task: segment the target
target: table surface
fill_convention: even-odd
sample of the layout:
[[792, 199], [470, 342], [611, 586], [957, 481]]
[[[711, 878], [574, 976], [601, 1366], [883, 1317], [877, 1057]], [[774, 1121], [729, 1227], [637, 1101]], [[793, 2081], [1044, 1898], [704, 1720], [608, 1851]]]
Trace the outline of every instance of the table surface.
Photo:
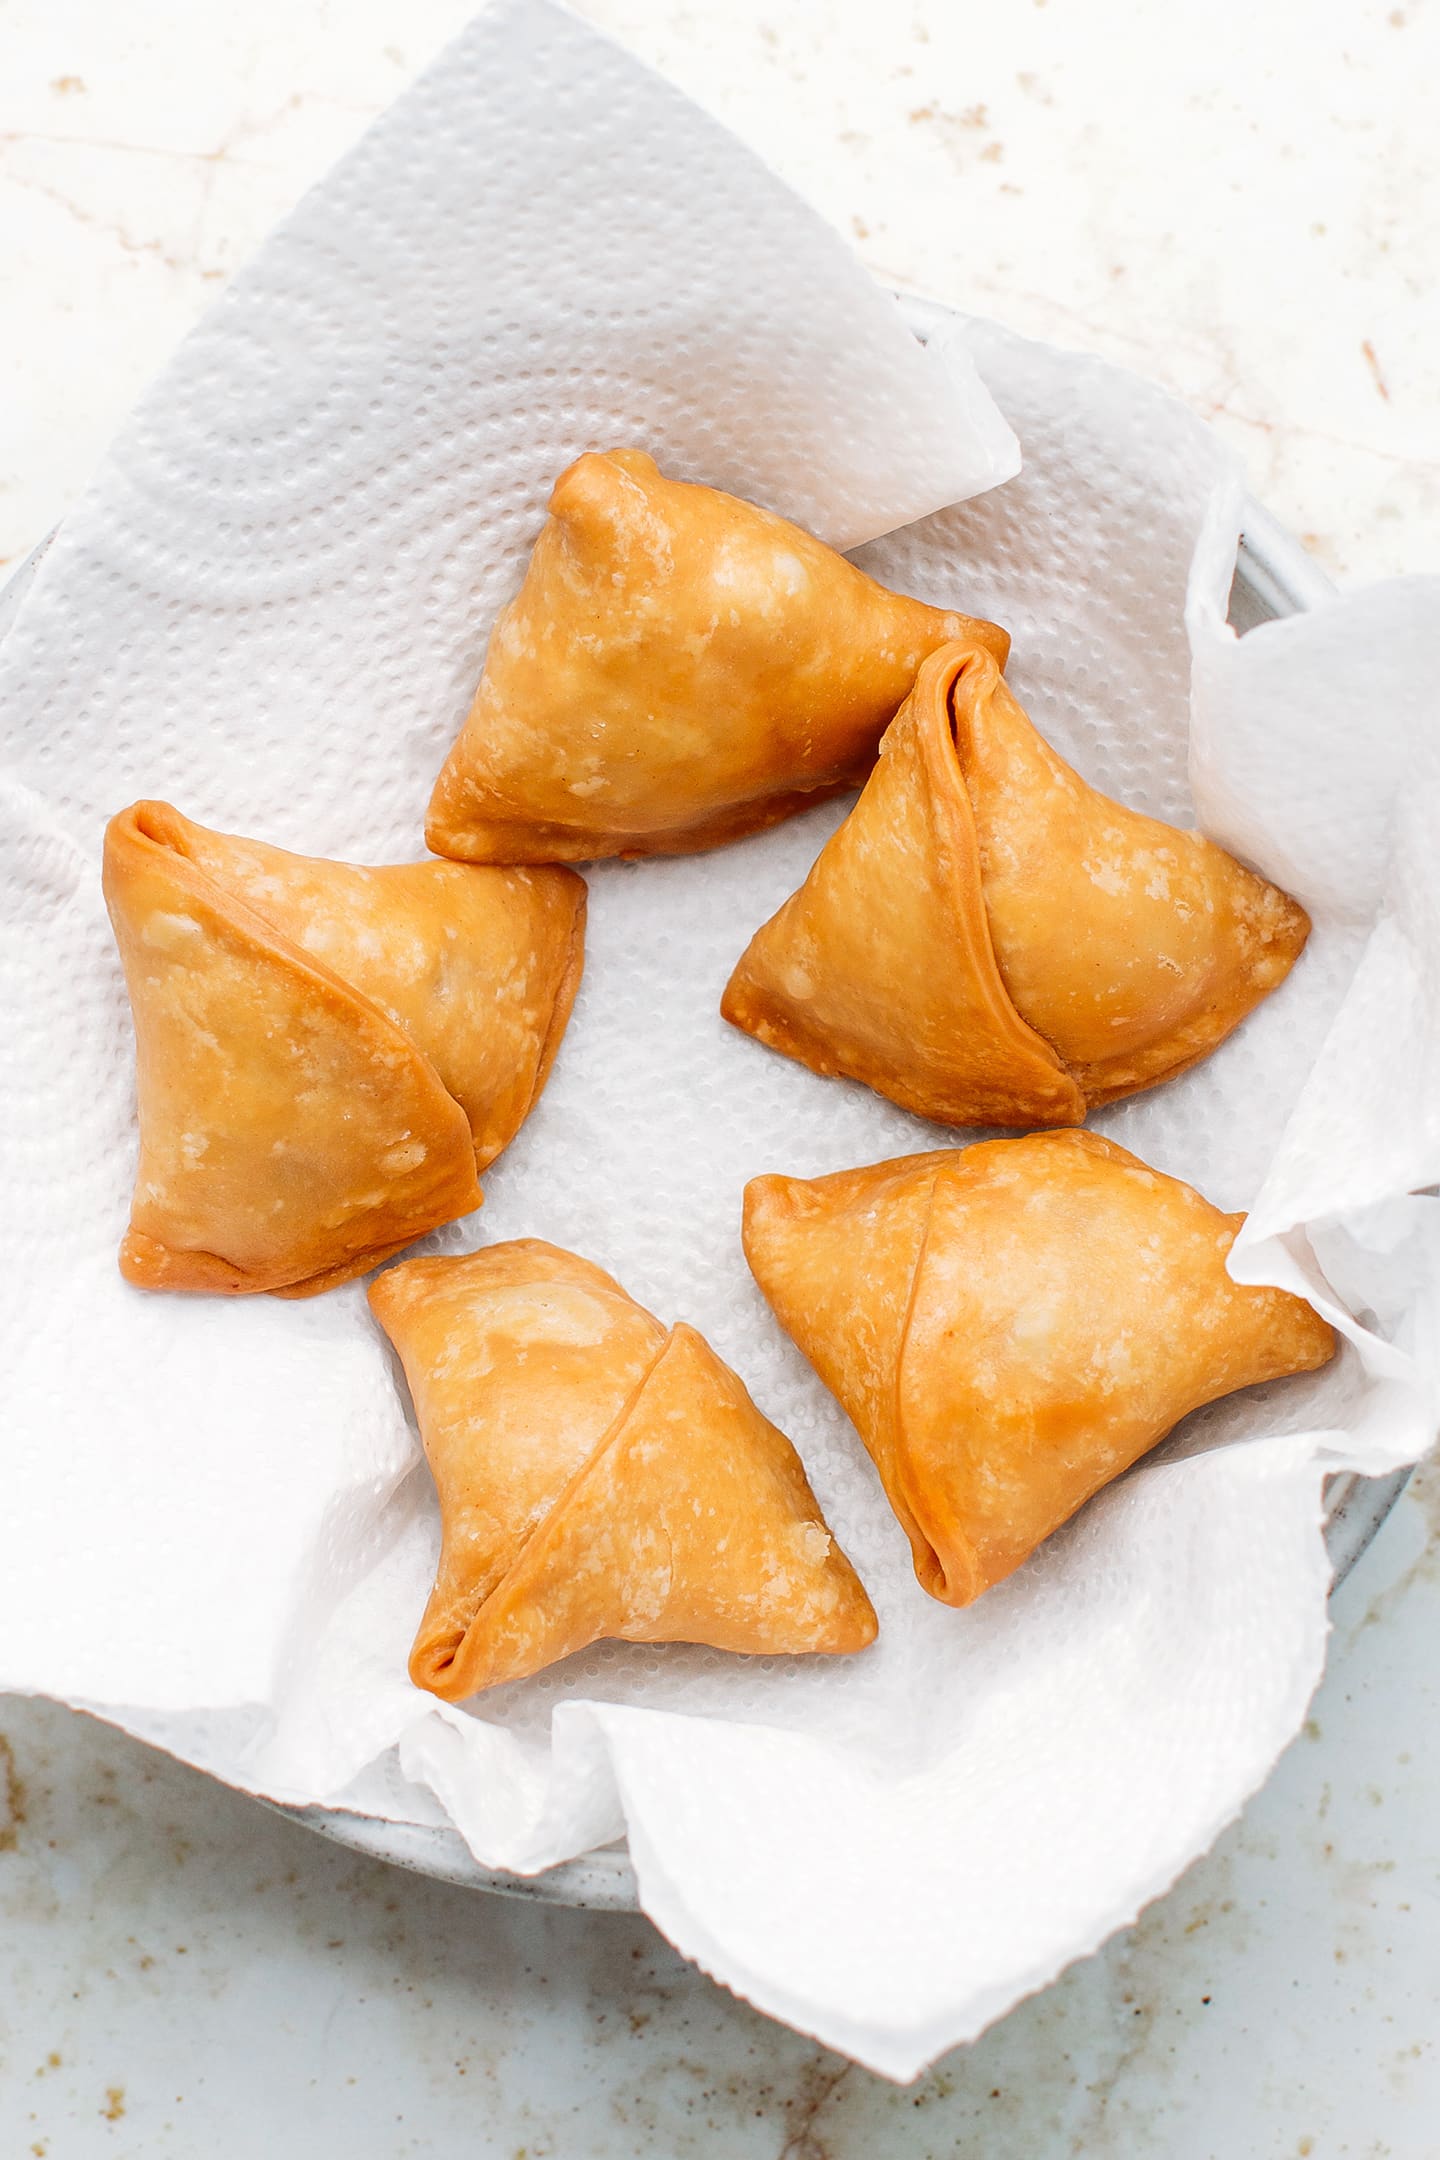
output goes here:
[[[1015, 2160], [1440, 2155], [1440, 1698], [1430, 1649], [1440, 1637], [1440, 1474], [1424, 1470], [1335, 1604], [1330, 1666], [1307, 1727], [1241, 1821], [1140, 1923], [910, 2089], [899, 2090], [762, 2018], [686, 1966], [643, 1921], [470, 1896], [350, 1856], [105, 1728], [46, 1703], [0, 1700], [0, 2152], [58, 2160], [207, 2153], [371, 2160], [402, 2154], [817, 2160]], [[971, 2], [586, 0], [583, 8], [726, 119], [829, 216], [880, 276], [1133, 366], [1183, 395], [1235, 445], [1253, 487], [1342, 582], [1440, 566], [1440, 408], [1433, 390], [1440, 297], [1440, 162], [1433, 156], [1440, 7], [1314, 0], [1304, 12], [1222, 0], [1183, 14], [1168, 0]], [[0, 10], [0, 257], [9, 304], [0, 355], [0, 564], [18, 559], [63, 513], [126, 406], [270, 225], [468, 16], [466, 0], [126, 0], [8, 0]]]

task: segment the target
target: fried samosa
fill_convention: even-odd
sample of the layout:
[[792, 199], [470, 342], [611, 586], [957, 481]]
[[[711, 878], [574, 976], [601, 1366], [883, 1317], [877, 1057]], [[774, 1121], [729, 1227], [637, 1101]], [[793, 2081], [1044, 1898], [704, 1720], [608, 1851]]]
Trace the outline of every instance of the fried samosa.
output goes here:
[[920, 1116], [953, 1125], [1050, 1126], [1080, 1123], [1089, 1109], [1170, 1079], [1208, 1055], [1290, 971], [1309, 933], [1301, 906], [1196, 832], [1172, 828], [1117, 804], [1088, 786], [1040, 737], [985, 649], [958, 641], [927, 659], [855, 809], [823, 849], [804, 884], [756, 934], [732, 974], [720, 1008], [731, 1023], [822, 1074], [855, 1077]]
[[140, 1160], [121, 1272], [140, 1288], [309, 1295], [358, 1275], [427, 1232], [481, 1204], [476, 1176], [513, 1137], [542, 1089], [568, 1019], [582, 968], [585, 883], [565, 869], [498, 870], [435, 862], [368, 868], [309, 858], [205, 829], [162, 802], [143, 801], [111, 820], [104, 843], [104, 887], [135, 1022]]
[[1109, 1140], [1075, 1129], [923, 1154], [811, 1180], [766, 1175], [751, 1182], [744, 1197], [744, 1247], [751, 1269], [775, 1314], [857, 1426], [912, 1547], [918, 1581], [937, 1600], [962, 1607], [1005, 1578], [1101, 1487], [1157, 1444], [1188, 1413], [1239, 1388], [1325, 1365], [1335, 1350], [1332, 1328], [1296, 1295], [1234, 1283], [1224, 1264], [1244, 1215], [1222, 1213], [1189, 1186], [1155, 1171]]
[[594, 1264], [529, 1238], [453, 1258], [417, 1258], [385, 1272], [369, 1288], [371, 1306], [402, 1359], [442, 1510], [439, 1572], [410, 1657], [414, 1683], [451, 1702], [531, 1673], [605, 1638], [651, 1643], [682, 1641], [747, 1653], [852, 1652], [873, 1641], [877, 1625], [867, 1596], [827, 1528], [791, 1443], [759, 1413], [739, 1380], [690, 1326], [666, 1328]]
[[693, 852], [766, 827], [838, 790], [859, 785], [872, 766], [881, 734], [910, 690], [922, 659], [949, 639], [964, 636], [1005, 662], [1010, 642], [1002, 629], [889, 592], [812, 536], [762, 509], [713, 489], [666, 479], [640, 450], [584, 454], [559, 477], [520, 592], [496, 621], [472, 710], [433, 791], [426, 840], [439, 855], [481, 862], [561, 861]]

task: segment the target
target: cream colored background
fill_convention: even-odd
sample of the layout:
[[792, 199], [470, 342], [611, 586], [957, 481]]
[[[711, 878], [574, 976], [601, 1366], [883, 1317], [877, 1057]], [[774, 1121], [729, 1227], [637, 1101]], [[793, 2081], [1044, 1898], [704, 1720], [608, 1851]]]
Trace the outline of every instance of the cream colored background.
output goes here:
[[[1424, 1474], [1336, 1605], [1332, 1666], [1307, 1730], [1241, 1824], [1137, 1928], [905, 2093], [756, 2018], [681, 1964], [642, 1923], [470, 1899], [346, 1857], [131, 1744], [47, 1705], [0, 1703], [0, 2150], [21, 2155], [389, 2156], [393, 2154], [835, 2160], [983, 2154], [985, 2160], [1249, 2160], [1267, 2155], [1440, 2157], [1440, 1533], [1440, 1483]], [[1325, 0], [1178, 7], [1173, 0], [843, 0], [804, 6], [776, 0], [586, 0], [583, 8], [722, 116], [846, 232], [877, 274], [1142, 370], [1215, 419], [1262, 497], [1343, 581], [1440, 566], [1440, 163], [1435, 153], [1440, 8]], [[470, 14], [464, 0], [0, 0], [0, 563], [17, 561], [64, 512], [129, 401], [272, 223]]]

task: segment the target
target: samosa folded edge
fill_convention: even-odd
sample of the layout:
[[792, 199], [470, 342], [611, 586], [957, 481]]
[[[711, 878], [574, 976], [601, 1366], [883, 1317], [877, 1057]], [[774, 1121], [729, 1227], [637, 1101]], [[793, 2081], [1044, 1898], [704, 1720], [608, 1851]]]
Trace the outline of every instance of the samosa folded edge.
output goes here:
[[721, 1011], [736, 1026], [821, 1073], [856, 1078], [921, 1116], [954, 1125], [1059, 1126], [1081, 1122], [1089, 1109], [1176, 1077], [1215, 1049], [1288, 974], [1308, 937], [1309, 920], [1296, 902], [1198, 833], [1170, 827], [1101, 796], [1045, 744], [985, 649], [959, 640], [930, 657], [881, 745], [879, 761], [850, 815], [827, 843], [802, 886], [754, 936], [725, 988]]

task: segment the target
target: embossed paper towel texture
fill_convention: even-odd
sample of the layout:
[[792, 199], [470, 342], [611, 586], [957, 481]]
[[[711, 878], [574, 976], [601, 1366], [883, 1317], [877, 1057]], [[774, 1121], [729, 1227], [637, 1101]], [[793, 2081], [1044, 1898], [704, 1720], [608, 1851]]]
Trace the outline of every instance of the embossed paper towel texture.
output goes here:
[[[11, 1044], [11, 1256], [26, 1248], [12, 1311], [19, 1451], [8, 1491], [15, 1528], [64, 1476], [75, 1589], [105, 1623], [56, 1628], [28, 1578], [0, 1568], [8, 1669], [47, 1685], [153, 1703], [268, 1699], [296, 1572], [316, 1566], [349, 1502], [373, 1503], [411, 1459], [386, 1360], [359, 1305], [277, 1310], [134, 1300], [112, 1278], [133, 1129], [123, 1007], [95, 879], [102, 819], [138, 795], [167, 795], [197, 818], [316, 852], [385, 859], [419, 854], [427, 790], [472, 695], [491, 621], [516, 582], [557, 471], [584, 448], [639, 442], [675, 471], [742, 489], [848, 544], [1005, 476], [1019, 451], [972, 365], [928, 356], [837, 237], [721, 128], [617, 48], [553, 6], [520, 4], [484, 15], [275, 236], [143, 402], [45, 559], [0, 655], [0, 761], [38, 800], [11, 810], [13, 956], [31, 1025]], [[182, 1536], [156, 1512], [162, 1486], [201, 1511]]]
[[[881, 1612], [880, 1643], [856, 1661], [744, 1661], [695, 1650], [603, 1646], [460, 1713], [409, 1688], [403, 1662], [436, 1547], [435, 1510], [386, 1356], [355, 1287], [307, 1305], [144, 1298], [113, 1275], [132, 1153], [128, 1028], [93, 871], [99, 816], [135, 792], [171, 790], [186, 810], [318, 850], [403, 854], [556, 464], [580, 444], [533, 375], [449, 452], [410, 440], [401, 409], [336, 414], [291, 547], [284, 474], [307, 454], [288, 368], [313, 369], [302, 277], [331, 230], [322, 194], [220, 319], [178, 363], [202, 371], [193, 406], [162, 396], [114, 458], [1, 659], [33, 795], [8, 790], [5, 820], [27, 927], [8, 926], [13, 1126], [3, 1172], [11, 1250], [23, 1246], [10, 1351], [18, 1472], [0, 1560], [0, 1679], [89, 1699], [242, 1784], [426, 1817], [439, 1797], [484, 1859], [531, 1868], [627, 1830], [647, 1908], [686, 1950], [765, 2008], [904, 2076], [1123, 1922], [1215, 1835], [1298, 1724], [1322, 1658], [1326, 1569], [1318, 1531], [1320, 1468], [1354, 1448], [1371, 1465], [1418, 1449], [1432, 1408], [1420, 1310], [1428, 1232], [1391, 1228], [1386, 1255], [1347, 1231], [1352, 1292], [1394, 1339], [1361, 1339], [1329, 1373], [1213, 1408], [969, 1613], [926, 1601], [854, 1432], [767, 1315], [738, 1251], [739, 1188], [762, 1168], [816, 1172], [936, 1143], [943, 1136], [853, 1085], [823, 1082], [723, 1027], [716, 1004], [734, 955], [810, 864], [838, 805], [711, 857], [596, 869], [586, 981], [546, 1098], [488, 1182], [485, 1213], [430, 1241], [441, 1250], [525, 1232], [586, 1251], [662, 1314], [701, 1325], [795, 1441]], [[1198, 781], [1261, 868], [1288, 869], [1288, 795], [1270, 779], [1302, 755], [1315, 812], [1343, 822], [1358, 755], [1344, 702], [1221, 628], [1239, 507], [1207, 432], [1158, 394], [1109, 369], [976, 328], [973, 349], [1027, 453], [1020, 479], [895, 535], [864, 558], [901, 586], [994, 614], [1016, 633], [1013, 678], [1043, 728], [1097, 783], [1162, 816], [1190, 817], [1187, 580], [1196, 593]], [[1389, 852], [1387, 795], [1365, 844], [1371, 903], [1326, 916], [1294, 977], [1215, 1059], [1175, 1086], [1106, 1114], [1104, 1127], [1233, 1207], [1285, 1170], [1292, 1105], [1336, 1057]], [[609, 426], [850, 539], [847, 461], [874, 461], [870, 529], [929, 507], [906, 477], [906, 414], [867, 406], [868, 447], [842, 431], [795, 464], [793, 431], [655, 354], [653, 413], [574, 378]], [[604, 134], [611, 94], [585, 108], [586, 81], [669, 97], [549, 10], [483, 24], [460, 51], [461, 72], [499, 36], [551, 51], [526, 118]], [[237, 384], [268, 425], [259, 452], [236, 424], [220, 501], [177, 552], [167, 522]], [[809, 372], [806, 324], [781, 300], [753, 325], [754, 368], [800, 368], [794, 426], [835, 416]], [[832, 299], [858, 385], [889, 364], [879, 299], [852, 286]], [[1398, 772], [1410, 649], [1371, 653], [1368, 676]], [[380, 311], [418, 206], [397, 196], [372, 272]], [[913, 384], [912, 412], [972, 377], [964, 346]], [[455, 351], [446, 391], [482, 399], [500, 361]], [[206, 615], [227, 519], [237, 590]], [[404, 108], [362, 153], [404, 156]], [[1352, 1154], [1377, 1144], [1363, 1099], [1346, 1129]], [[473, 155], [473, 130], [454, 129], [440, 163]], [[1269, 731], [1271, 762], [1246, 762], [1252, 727]], [[448, 77], [421, 91], [448, 111]], [[1305, 1240], [1276, 1265], [1312, 1265]]]

